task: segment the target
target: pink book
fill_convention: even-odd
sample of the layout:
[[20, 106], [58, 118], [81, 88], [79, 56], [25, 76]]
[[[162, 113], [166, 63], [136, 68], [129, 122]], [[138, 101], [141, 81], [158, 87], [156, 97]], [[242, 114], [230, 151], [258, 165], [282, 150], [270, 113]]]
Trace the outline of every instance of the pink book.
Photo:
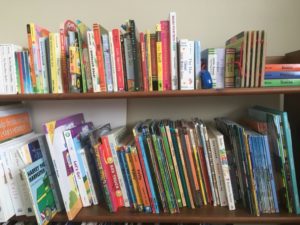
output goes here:
[[120, 33], [119, 29], [113, 29], [112, 32], [113, 39], [113, 43], [115, 55], [115, 59], [116, 71], [117, 77], [118, 91], [125, 91], [124, 81], [124, 77], [123, 64], [121, 48], [120, 37]]
[[160, 22], [161, 26], [161, 32], [162, 52], [162, 60], [163, 80], [163, 90], [171, 90], [171, 83], [170, 58], [170, 32], [169, 21], [167, 20]]

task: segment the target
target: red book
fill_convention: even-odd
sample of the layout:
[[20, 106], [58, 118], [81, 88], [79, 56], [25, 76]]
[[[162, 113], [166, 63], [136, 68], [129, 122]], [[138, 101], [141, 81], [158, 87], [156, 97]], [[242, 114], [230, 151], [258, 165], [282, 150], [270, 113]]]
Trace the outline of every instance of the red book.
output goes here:
[[107, 181], [112, 200], [112, 202], [118, 206], [116, 207], [122, 207], [124, 206], [124, 202], [123, 198], [122, 193], [118, 179], [116, 170], [111, 151], [110, 150], [108, 138], [107, 136], [103, 136], [101, 137], [102, 143], [99, 148], [100, 154], [100, 156], [103, 168], [107, 178]]
[[120, 37], [120, 33], [119, 29], [113, 29], [112, 31], [113, 43], [115, 55], [115, 59], [116, 71], [117, 77], [118, 91], [125, 91], [124, 76], [123, 65], [121, 47]]
[[140, 35], [140, 40], [141, 58], [141, 63], [142, 73], [144, 85], [144, 91], [149, 91], [149, 82], [147, 66], [146, 48], [145, 43], [145, 36], [143, 32], [141, 32]]
[[300, 64], [266, 64], [265, 67], [265, 72], [282, 71], [300, 71]]
[[98, 70], [100, 85], [100, 90], [101, 92], [105, 92], [107, 91], [106, 80], [104, 64], [103, 53], [102, 43], [101, 34], [101, 30], [99, 25], [97, 24], [93, 24], [93, 30], [95, 42], [96, 48], [96, 54], [98, 65]]
[[169, 22], [167, 19], [166, 21], [162, 21], [160, 22], [161, 26], [161, 32], [162, 52], [162, 60], [163, 78], [163, 90], [171, 90], [171, 84], [170, 61], [170, 31]]

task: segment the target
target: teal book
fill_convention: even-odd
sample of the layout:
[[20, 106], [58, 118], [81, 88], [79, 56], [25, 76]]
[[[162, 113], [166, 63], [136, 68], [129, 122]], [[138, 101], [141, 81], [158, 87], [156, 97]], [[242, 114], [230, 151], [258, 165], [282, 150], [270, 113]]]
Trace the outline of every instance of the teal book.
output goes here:
[[43, 158], [38, 159], [38, 160], [27, 166], [23, 170], [24, 178], [26, 182], [31, 198], [33, 207], [38, 225], [44, 225], [48, 224], [51, 220], [57, 213], [57, 209], [54, 198], [46, 168]]

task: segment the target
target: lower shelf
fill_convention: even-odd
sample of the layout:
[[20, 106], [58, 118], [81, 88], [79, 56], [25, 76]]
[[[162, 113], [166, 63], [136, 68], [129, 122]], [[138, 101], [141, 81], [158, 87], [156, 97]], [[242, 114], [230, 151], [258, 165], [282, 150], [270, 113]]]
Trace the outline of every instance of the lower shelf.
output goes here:
[[[252, 224], [261, 223], [290, 223], [300, 224], [300, 216], [293, 214], [284, 213], [276, 214], [268, 214], [258, 217], [250, 215], [245, 209], [239, 209], [234, 211], [230, 211], [225, 207], [213, 207], [209, 206], [196, 209], [189, 209], [187, 208], [181, 209], [181, 213], [177, 214], [153, 214], [136, 212], [131, 209], [125, 208], [120, 209], [117, 213], [109, 213], [108, 210], [100, 206], [91, 206], [93, 207], [83, 208], [73, 221], [78, 222], [86, 221], [101, 222], [139, 222], [154, 223], [158, 222], [163, 223], [234, 223], [254, 223]], [[52, 220], [55, 222], [66, 222], [68, 219], [65, 213], [60, 213]], [[23, 221], [30, 221], [34, 220], [34, 217], [25, 217], [16, 217], [12, 220]]]

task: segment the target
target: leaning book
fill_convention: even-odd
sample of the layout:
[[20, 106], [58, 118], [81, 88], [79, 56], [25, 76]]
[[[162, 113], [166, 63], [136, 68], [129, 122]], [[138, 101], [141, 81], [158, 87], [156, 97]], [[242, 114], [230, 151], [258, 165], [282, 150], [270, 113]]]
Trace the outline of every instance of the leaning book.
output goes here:
[[45, 165], [44, 161], [42, 158], [38, 160], [27, 166], [23, 170], [24, 178], [27, 184], [28, 190], [30, 194], [37, 222], [40, 225], [44, 225], [48, 224], [51, 219], [56, 215], [57, 211], [53, 193], [51, 187], [49, 179]]

